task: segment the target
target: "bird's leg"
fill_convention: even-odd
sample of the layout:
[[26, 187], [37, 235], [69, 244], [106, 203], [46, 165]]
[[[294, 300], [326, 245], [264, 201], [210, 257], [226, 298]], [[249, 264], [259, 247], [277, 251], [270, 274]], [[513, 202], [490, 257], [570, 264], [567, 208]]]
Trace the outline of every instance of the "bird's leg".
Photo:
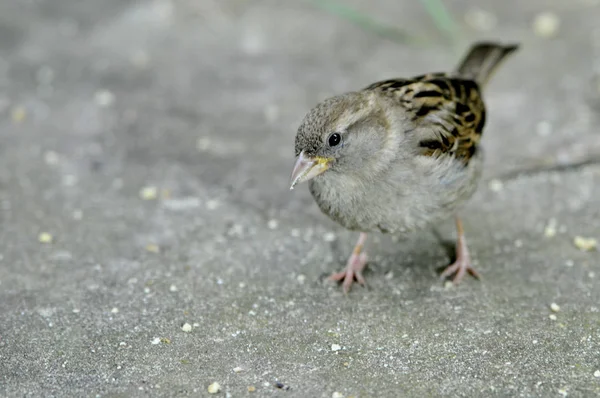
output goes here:
[[344, 293], [348, 292], [355, 278], [358, 283], [364, 286], [366, 282], [362, 274], [362, 271], [367, 262], [367, 257], [366, 253], [362, 251], [367, 237], [367, 233], [361, 232], [352, 253], [347, 262], [345, 270], [337, 273], [332, 274], [329, 278], [330, 280], [339, 281], [343, 281], [342, 285]]
[[461, 281], [465, 274], [467, 272], [479, 280], [479, 273], [472, 268], [470, 255], [468, 250], [461, 220], [456, 216], [457, 239], [456, 246], [456, 261], [444, 270], [441, 275], [441, 279], [445, 279], [451, 275], [456, 274], [452, 281], [457, 284]]

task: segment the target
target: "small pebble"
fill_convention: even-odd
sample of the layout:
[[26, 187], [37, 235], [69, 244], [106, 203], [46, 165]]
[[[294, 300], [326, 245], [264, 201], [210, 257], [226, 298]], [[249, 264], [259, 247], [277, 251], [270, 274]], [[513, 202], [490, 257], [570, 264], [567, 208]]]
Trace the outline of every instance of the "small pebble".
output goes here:
[[600, 378], [600, 370], [596, 370], [594, 373], [594, 377], [599, 378]]
[[593, 279], [594, 277], [595, 279], [595, 274], [596, 276], [595, 272], [591, 271], [588, 273], [588, 277]]
[[270, 220], [269, 220], [267, 225], [269, 229], [274, 230], [278, 228], [279, 224], [277, 220], [276, 219], [272, 219]]
[[188, 333], [192, 331], [192, 325], [191, 325], [188, 323], [184, 323], [182, 327], [181, 328], [182, 331]]
[[149, 294], [151, 290], [150, 289], [149, 287], [144, 287], [144, 293]]
[[554, 314], [550, 314], [549, 317], [550, 320], [555, 321], [557, 320], [557, 316]]
[[221, 387], [219, 383], [215, 382], [213, 382], [213, 383], [209, 385], [207, 389], [208, 393], [212, 394], [216, 394], [220, 392], [221, 391]]
[[331, 350], [334, 351], [338, 351], [342, 349], [342, 347], [340, 345], [336, 344], [332, 344], [331, 346]]
[[248, 386], [247, 388], [248, 392], [254, 392], [256, 391], [256, 387], [251, 385], [252, 386]]
[[306, 280], [306, 276], [302, 274], [298, 275], [296, 279], [297, 279], [298, 283], [303, 284], [304, 284]]
[[48, 244], [53, 242], [53, 236], [49, 233], [43, 232], [38, 235], [38, 241], [41, 243]]
[[156, 345], [160, 344], [161, 340], [159, 337], [155, 337], [151, 342], [152, 345]]
[[157, 198], [158, 194], [158, 188], [155, 186], [148, 186], [141, 189], [139, 194], [142, 199], [145, 200], [153, 200]]
[[171, 293], [172, 292], [177, 292], [178, 290], [177, 286], [173, 284], [172, 284], [169, 289]]
[[560, 310], [560, 306], [557, 304], [553, 302], [554, 303], [551, 303], [550, 307], [551, 311], [555, 312], [559, 312]]
[[335, 391], [337, 392], [333, 392], [332, 397], [333, 398], [344, 398], [344, 395], [342, 393]]
[[236, 373], [239, 373], [243, 371], [243, 368], [239, 367], [235, 367], [234, 369], [233, 367], [233, 371]]
[[385, 279], [388, 280], [392, 280], [394, 276], [393, 271], [389, 271], [389, 272], [385, 274]]
[[284, 390], [289, 390], [290, 388], [291, 387], [281, 382], [277, 381], [276, 380], [275, 386], [276, 388]]
[[494, 179], [490, 181], [488, 187], [494, 192], [498, 192], [502, 191], [504, 187], [503, 182], [497, 179]]
[[95, 101], [98, 106], [103, 107], [107, 107], [113, 104], [115, 97], [113, 93], [107, 90], [101, 90], [95, 93]]
[[111, 313], [115, 314], [119, 313], [119, 309], [117, 307], [113, 307], [111, 310]]
[[550, 12], [542, 12], [536, 16], [533, 22], [533, 29], [535, 34], [540, 37], [549, 38], [556, 36], [560, 25], [560, 20], [558, 16], [554, 13]]
[[72, 312], [78, 314], [76, 313], [80, 313], [80, 309], [76, 308], [72, 310]]
[[597, 249], [598, 243], [596, 239], [592, 238], [587, 238], [580, 236], [576, 236], [574, 239], [574, 243], [576, 247], [583, 251], [591, 251]]

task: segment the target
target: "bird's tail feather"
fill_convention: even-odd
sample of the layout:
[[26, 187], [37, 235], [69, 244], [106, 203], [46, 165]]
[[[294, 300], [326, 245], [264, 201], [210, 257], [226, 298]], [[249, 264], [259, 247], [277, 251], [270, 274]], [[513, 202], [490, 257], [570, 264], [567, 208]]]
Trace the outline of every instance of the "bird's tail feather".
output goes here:
[[486, 84], [499, 64], [509, 55], [518, 49], [518, 44], [508, 45], [503, 45], [492, 42], [479, 42], [474, 44], [457, 68], [457, 74], [463, 78], [474, 80], [482, 86]]

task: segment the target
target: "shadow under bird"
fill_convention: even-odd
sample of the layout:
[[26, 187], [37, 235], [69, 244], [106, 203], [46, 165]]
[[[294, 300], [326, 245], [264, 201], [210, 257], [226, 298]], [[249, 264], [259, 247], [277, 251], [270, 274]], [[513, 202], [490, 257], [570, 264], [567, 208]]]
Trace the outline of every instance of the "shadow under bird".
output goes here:
[[359, 91], [347, 93], [324, 100], [307, 113], [298, 130], [295, 139], [295, 153], [297, 157], [291, 177], [291, 190], [299, 183], [308, 181], [310, 192], [323, 213], [347, 229], [361, 233], [343, 272], [331, 274], [330, 279], [343, 282], [343, 290], [347, 293], [355, 279], [361, 284], [366, 284], [362, 271], [368, 259], [363, 249], [369, 231], [404, 235], [431, 226], [455, 215], [457, 232], [456, 261], [442, 272], [442, 279], [454, 275], [453, 282], [459, 283], [467, 272], [478, 278], [478, 273], [473, 269], [462, 225], [456, 213], [475, 192], [482, 172], [483, 154], [479, 146], [486, 119], [486, 112], [481, 91], [496, 68], [506, 56], [514, 52], [519, 46], [485, 42], [473, 45], [455, 71], [450, 73], [433, 73], [406, 79], [399, 78], [377, 82]]

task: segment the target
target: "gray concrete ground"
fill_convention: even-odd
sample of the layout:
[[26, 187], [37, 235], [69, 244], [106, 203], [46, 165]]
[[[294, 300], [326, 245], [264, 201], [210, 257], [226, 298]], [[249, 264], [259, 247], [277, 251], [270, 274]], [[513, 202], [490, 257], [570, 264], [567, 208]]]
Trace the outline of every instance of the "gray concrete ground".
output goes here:
[[[597, 1], [450, 1], [447, 6], [467, 32], [458, 49], [452, 50], [436, 36], [434, 25], [418, 2], [353, 1], [346, 4], [432, 40], [425, 46], [398, 45], [303, 2], [166, 0], [2, 0], [0, 8], [0, 396], [209, 396], [209, 384], [220, 383], [219, 396], [244, 397], [587, 396], [600, 396], [600, 253], [576, 248], [575, 236], [600, 239], [600, 88], [597, 74], [600, 70], [600, 6]], [[449, 69], [472, 40], [483, 38], [522, 42], [522, 51], [503, 66], [488, 90], [489, 122], [484, 138], [487, 155], [486, 180], [462, 216], [482, 282], [470, 279], [453, 289], [438, 280], [436, 269], [450, 263], [450, 256], [430, 230], [403, 241], [373, 235], [367, 247], [373, 258], [367, 275], [370, 289], [356, 288], [345, 298], [339, 287], [322, 281], [325, 275], [340, 268], [357, 237], [322, 217], [305, 187], [288, 192], [295, 130], [305, 112], [319, 99], [384, 78]], [[531, 21], [542, 11], [554, 11], [561, 19], [556, 38], [535, 36]], [[469, 2], [496, 18], [489, 32], [467, 27], [463, 17], [477, 21]], [[450, 241], [454, 234], [451, 220], [439, 232]]]

